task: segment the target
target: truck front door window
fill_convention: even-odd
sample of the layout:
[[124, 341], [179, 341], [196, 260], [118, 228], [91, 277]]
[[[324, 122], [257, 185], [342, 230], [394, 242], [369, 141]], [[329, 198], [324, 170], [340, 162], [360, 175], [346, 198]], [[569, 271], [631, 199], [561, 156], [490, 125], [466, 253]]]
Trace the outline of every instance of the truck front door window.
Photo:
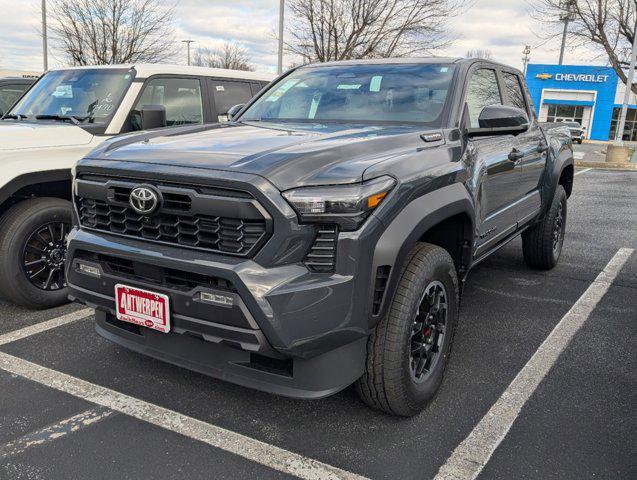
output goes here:
[[473, 74], [469, 82], [467, 89], [466, 102], [468, 107], [470, 124], [471, 128], [478, 128], [479, 124], [478, 120], [481, 111], [485, 106], [502, 104], [502, 100], [495, 71], [491, 69], [478, 69]]
[[190, 78], [154, 78], [147, 83], [133, 111], [131, 122], [134, 130], [141, 130], [141, 110], [144, 105], [163, 105], [166, 109], [167, 126], [173, 126], [193, 124], [199, 124], [203, 122], [203, 110], [200, 80]]

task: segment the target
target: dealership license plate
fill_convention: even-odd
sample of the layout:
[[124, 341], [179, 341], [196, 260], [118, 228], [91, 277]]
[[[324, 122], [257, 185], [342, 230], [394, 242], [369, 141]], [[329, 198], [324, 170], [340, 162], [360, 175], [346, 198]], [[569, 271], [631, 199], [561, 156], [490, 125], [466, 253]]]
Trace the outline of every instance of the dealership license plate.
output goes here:
[[169, 298], [167, 295], [141, 289], [120, 284], [115, 285], [116, 311], [116, 316], [118, 320], [124, 321], [166, 333], [170, 332], [170, 321]]

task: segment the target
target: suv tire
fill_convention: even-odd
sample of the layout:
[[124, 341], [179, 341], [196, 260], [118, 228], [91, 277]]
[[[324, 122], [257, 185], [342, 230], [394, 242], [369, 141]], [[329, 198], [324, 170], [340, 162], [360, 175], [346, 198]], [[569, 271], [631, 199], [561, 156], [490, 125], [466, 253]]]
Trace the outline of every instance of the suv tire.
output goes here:
[[[420, 243], [410, 252], [394, 297], [387, 314], [381, 319], [368, 340], [365, 374], [356, 382], [355, 388], [362, 400], [370, 406], [391, 414], [401, 416], [412, 416], [418, 414], [434, 397], [441, 383], [448, 360], [458, 317], [459, 288], [455, 265], [447, 251], [435, 245]], [[419, 377], [418, 370], [422, 364], [423, 369]]]
[[553, 269], [558, 263], [561, 253], [563, 244], [566, 225], [567, 213], [567, 195], [562, 185], [558, 185], [551, 205], [546, 215], [542, 221], [524, 232], [522, 236], [523, 246], [523, 255], [526, 263], [529, 267], [545, 270]]
[[0, 294], [8, 300], [25, 307], [35, 309], [49, 308], [68, 302], [66, 283], [64, 279], [64, 264], [66, 253], [66, 236], [70, 230], [72, 219], [72, 210], [71, 203], [65, 200], [56, 198], [33, 198], [12, 206], [0, 220]]

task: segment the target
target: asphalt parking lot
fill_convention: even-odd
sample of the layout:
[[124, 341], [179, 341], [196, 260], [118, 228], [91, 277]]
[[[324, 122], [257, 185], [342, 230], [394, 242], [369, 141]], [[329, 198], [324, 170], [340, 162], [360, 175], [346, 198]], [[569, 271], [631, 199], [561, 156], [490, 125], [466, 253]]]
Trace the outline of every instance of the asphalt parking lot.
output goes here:
[[[74, 305], [41, 312], [28, 311], [0, 302], [0, 479], [130, 479], [268, 478], [348, 478], [433, 479], [483, 420], [492, 407], [499, 404], [520, 370], [529, 371], [539, 382], [485, 460], [478, 479], [578, 479], [589, 478], [620, 479], [637, 478], [637, 328], [637, 254], [628, 249], [637, 249], [637, 172], [585, 170], [578, 174], [570, 201], [566, 241], [560, 265], [549, 273], [529, 270], [523, 263], [519, 238], [472, 271], [464, 292], [454, 351], [442, 389], [432, 404], [420, 415], [411, 419], [393, 418], [366, 408], [350, 388], [328, 399], [313, 401], [291, 400], [238, 387], [132, 353], [96, 336], [91, 317], [73, 321], [67, 315], [82, 308]], [[551, 356], [536, 352], [562, 319], [578, 317], [583, 323], [545, 375], [525, 366]], [[626, 259], [613, 276], [598, 276], [621, 249]], [[590, 302], [591, 295], [599, 295], [599, 303]]]

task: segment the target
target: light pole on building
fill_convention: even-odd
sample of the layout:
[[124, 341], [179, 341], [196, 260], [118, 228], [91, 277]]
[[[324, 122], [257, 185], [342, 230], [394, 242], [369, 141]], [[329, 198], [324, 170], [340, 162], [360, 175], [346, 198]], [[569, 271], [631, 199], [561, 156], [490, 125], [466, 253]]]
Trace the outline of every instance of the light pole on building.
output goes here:
[[191, 62], [190, 47], [191, 43], [194, 43], [194, 40], [186, 39], [188, 40], [182, 40], [182, 43], [186, 43], [187, 45], [187, 65], [190, 66]]
[[280, 75], [283, 71], [283, 50], [284, 18], [284, 14], [285, 0], [280, 0], [279, 21], [278, 46], [278, 60], [277, 73]]
[[[636, 35], [633, 43], [625, 91], [623, 101], [620, 117], [615, 133], [614, 144], [619, 147], [623, 142], [623, 134], [627, 112], [628, 105], [632, 88], [634, 77], [635, 65], [637, 53], [637, 35]], [[637, 21], [636, 23], [636, 29], [637, 27]]]
[[47, 27], [46, 1], [46, 0], [42, 0], [41, 6], [42, 22], [42, 27], [43, 49], [43, 70], [45, 73], [48, 69], [48, 50]]

